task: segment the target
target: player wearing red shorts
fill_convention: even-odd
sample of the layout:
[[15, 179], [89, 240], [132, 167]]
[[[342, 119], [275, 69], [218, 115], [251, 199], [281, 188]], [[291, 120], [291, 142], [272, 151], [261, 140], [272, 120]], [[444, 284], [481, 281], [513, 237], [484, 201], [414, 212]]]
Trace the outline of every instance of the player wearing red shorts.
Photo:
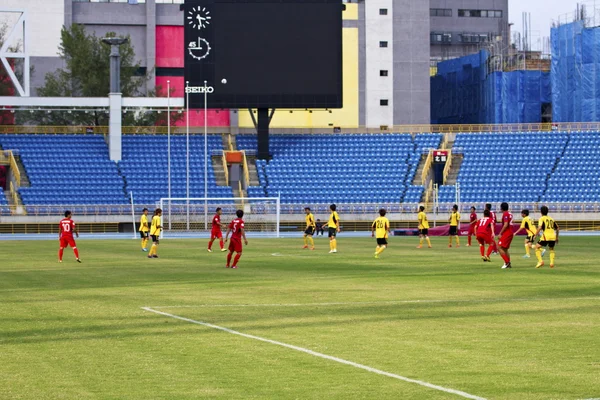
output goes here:
[[73, 214], [69, 211], [65, 211], [65, 218], [60, 221], [59, 226], [59, 262], [63, 263], [62, 262], [64, 248], [71, 246], [73, 250], [77, 262], [81, 263], [75, 241], [73, 237], [73, 231], [77, 238], [79, 235], [75, 223], [71, 218]]
[[[493, 247], [494, 242], [493, 238], [495, 233], [493, 220], [490, 215], [490, 210], [485, 209], [483, 214], [483, 218], [478, 221], [475, 228], [476, 238], [479, 243], [481, 256], [484, 262], [490, 262], [490, 256], [494, 246]], [[488, 244], [487, 254], [485, 254], [485, 244]]]
[[207, 251], [212, 252], [211, 248], [214, 240], [218, 238], [221, 251], [227, 251], [224, 247], [224, 243], [221, 228], [221, 224], [220, 220], [222, 212], [222, 208], [218, 207], [212, 221], [211, 237], [208, 243], [208, 247]]
[[514, 236], [512, 229], [512, 225], [513, 215], [509, 211], [509, 207], [508, 203], [504, 202], [501, 205], [501, 210], [503, 211], [502, 220], [502, 227], [499, 234], [499, 238], [498, 245], [500, 254], [503, 259], [505, 263], [502, 267], [504, 269], [512, 267], [510, 258], [509, 249]]
[[[228, 248], [229, 252], [227, 256], [227, 262], [226, 267], [237, 268], [237, 264], [242, 254], [243, 249], [242, 244], [242, 237], [246, 246], [248, 242], [245, 235], [244, 225], [244, 221], [242, 219], [244, 212], [241, 210], [237, 210], [236, 213], [237, 218], [231, 221], [227, 229], [225, 239], [225, 243], [227, 243], [230, 232], [232, 233], [231, 237], [231, 241]], [[233, 261], [233, 264], [231, 264], [231, 259], [233, 255], [233, 251], [237, 253]]]
[[[492, 219], [494, 226], [494, 230], [496, 227], [497, 221], [497, 217], [495, 212], [491, 210], [492, 206], [490, 203], [487, 203], [484, 207], [490, 211], [490, 218]], [[498, 254], [498, 249], [495, 240], [493, 242], [493, 254]], [[495, 238], [496, 237], [492, 238], [495, 239]]]
[[476, 209], [474, 206], [471, 207], [470, 220], [468, 235], [468, 242], [467, 247], [470, 247], [472, 242], [472, 237], [475, 233], [476, 226], [478, 222], [477, 219]]

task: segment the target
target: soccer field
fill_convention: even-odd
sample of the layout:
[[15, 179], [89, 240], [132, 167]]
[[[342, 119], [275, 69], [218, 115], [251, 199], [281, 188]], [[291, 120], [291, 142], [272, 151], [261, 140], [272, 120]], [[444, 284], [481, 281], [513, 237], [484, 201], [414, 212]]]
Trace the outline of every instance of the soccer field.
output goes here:
[[535, 257], [525, 260], [521, 236], [513, 242], [513, 270], [501, 270], [502, 259], [495, 255], [490, 263], [481, 262], [477, 247], [447, 248], [447, 238], [433, 239], [434, 249], [415, 249], [418, 238], [391, 238], [391, 247], [378, 259], [373, 259], [374, 239], [338, 237], [338, 254], [328, 254], [327, 238], [316, 238], [317, 251], [301, 250], [302, 239], [251, 239], [237, 270], [225, 269], [225, 253], [206, 253], [206, 240], [163, 240], [158, 259], [147, 259], [136, 240], [78, 240], [83, 265], [75, 262], [71, 249], [65, 250], [65, 263], [56, 262], [58, 241], [2, 241], [0, 271], [0, 399], [461, 399], [583, 399], [600, 398], [600, 270], [596, 262], [600, 237], [563, 237], [557, 249], [556, 269], [535, 269]]

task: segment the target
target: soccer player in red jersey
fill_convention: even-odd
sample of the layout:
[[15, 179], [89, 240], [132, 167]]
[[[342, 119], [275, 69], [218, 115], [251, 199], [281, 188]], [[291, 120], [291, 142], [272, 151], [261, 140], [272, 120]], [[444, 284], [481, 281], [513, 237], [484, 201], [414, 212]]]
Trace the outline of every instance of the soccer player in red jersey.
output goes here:
[[510, 258], [509, 249], [514, 236], [512, 229], [512, 225], [513, 215], [509, 211], [509, 207], [508, 203], [504, 202], [501, 205], [501, 210], [503, 211], [502, 220], [502, 227], [499, 234], [500, 238], [498, 242], [499, 252], [505, 263], [502, 267], [504, 269], [512, 267]]
[[[227, 243], [230, 232], [232, 233], [231, 237], [231, 241], [229, 245], [229, 252], [227, 256], [227, 262], [226, 267], [237, 268], [237, 264], [242, 254], [243, 249], [242, 244], [242, 237], [245, 245], [248, 245], [248, 242], [246, 238], [244, 227], [244, 222], [242, 219], [244, 212], [241, 210], [237, 210], [236, 213], [237, 218], [231, 221], [228, 227], [225, 238], [225, 243]], [[233, 264], [231, 264], [231, 259], [233, 255], [233, 251], [237, 253], [233, 261]]]
[[[496, 213], [491, 210], [492, 206], [489, 202], [485, 206], [486, 209], [490, 211], [490, 217], [492, 220], [494, 225], [494, 229], [496, 228], [497, 220], [497, 218]], [[498, 249], [495, 240], [493, 242], [493, 254], [498, 254]]]
[[[481, 256], [484, 262], [490, 262], [490, 256], [492, 251], [494, 247], [493, 245], [494, 241], [493, 238], [495, 234], [494, 229], [494, 225], [493, 220], [490, 215], [490, 211], [488, 209], [484, 209], [483, 218], [478, 221], [475, 228], [476, 238], [479, 243]], [[487, 254], [485, 254], [485, 244], [488, 244]]]
[[470, 220], [468, 235], [468, 242], [467, 247], [470, 247], [472, 242], [472, 236], [474, 235], [477, 223], [478, 223], [477, 218], [476, 209], [474, 206], [471, 207]]
[[212, 221], [211, 237], [208, 243], [208, 247], [207, 251], [212, 252], [211, 248], [214, 241], [217, 237], [220, 241], [219, 244], [222, 252], [227, 250], [224, 247], [224, 243], [221, 228], [221, 224], [220, 220], [222, 212], [222, 208], [218, 207]]
[[73, 214], [69, 211], [65, 211], [65, 218], [60, 221], [59, 226], [59, 262], [63, 263], [62, 262], [64, 248], [71, 246], [73, 250], [77, 262], [81, 263], [75, 241], [73, 237], [73, 231], [77, 238], [79, 235], [75, 223], [71, 218]]

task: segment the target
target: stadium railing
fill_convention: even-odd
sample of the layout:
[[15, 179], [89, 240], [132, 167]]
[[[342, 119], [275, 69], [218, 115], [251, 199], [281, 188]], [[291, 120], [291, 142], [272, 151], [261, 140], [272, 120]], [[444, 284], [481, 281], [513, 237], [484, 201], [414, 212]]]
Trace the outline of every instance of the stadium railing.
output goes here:
[[[503, 132], [507, 133], [516, 132], [549, 132], [556, 131], [567, 132], [600, 131], [600, 122], [571, 122], [567, 123], [535, 123], [513, 124], [471, 124], [437, 125], [424, 124], [418, 125], [400, 125], [375, 128], [371, 127], [337, 127], [333, 128], [329, 126], [316, 127], [272, 127], [273, 132], [284, 134], [314, 134], [329, 133], [354, 134], [393, 133], [451, 133], [488, 132], [492, 133]], [[67, 133], [76, 134], [108, 134], [108, 126], [44, 126], [22, 125], [1, 125], [0, 134], [63, 134]], [[122, 134], [167, 134], [167, 126], [122, 126]], [[228, 134], [247, 133], [256, 133], [255, 128], [221, 127], [208, 127], [208, 133]], [[171, 134], [185, 134], [186, 127], [171, 127]], [[204, 126], [193, 126], [189, 128], [191, 133], [204, 133]]]
[[[77, 216], [131, 216], [131, 204], [114, 204], [82, 205], [64, 204], [62, 205], [23, 205], [29, 217], [42, 216], [54, 216], [62, 214], [67, 209], [71, 210]], [[510, 207], [516, 219], [520, 219], [520, 210], [527, 209], [532, 213], [539, 213], [540, 206], [547, 205], [551, 214], [559, 213], [564, 214], [587, 214], [600, 220], [600, 202], [580, 203], [548, 203], [526, 202], [511, 202]], [[348, 215], [359, 216], [376, 214], [380, 208], [385, 208], [390, 214], [405, 215], [416, 215], [418, 206], [424, 203], [366, 203], [338, 204], [338, 213]], [[313, 204], [309, 203], [297, 204], [291, 204], [281, 203], [281, 215], [303, 215], [305, 207], [310, 207], [314, 213], [329, 214], [329, 204]], [[451, 210], [454, 203], [440, 203], [437, 211], [437, 215], [444, 215], [446, 219]], [[464, 215], [473, 204], [478, 210], [484, 210], [485, 201], [480, 203], [461, 203], [460, 210]], [[158, 207], [158, 203], [154, 204], [135, 204], [135, 208], [140, 210], [145, 207], [151, 209]], [[431, 205], [425, 204], [427, 213], [434, 214]], [[495, 204], [495, 209], [499, 209], [500, 204]]]

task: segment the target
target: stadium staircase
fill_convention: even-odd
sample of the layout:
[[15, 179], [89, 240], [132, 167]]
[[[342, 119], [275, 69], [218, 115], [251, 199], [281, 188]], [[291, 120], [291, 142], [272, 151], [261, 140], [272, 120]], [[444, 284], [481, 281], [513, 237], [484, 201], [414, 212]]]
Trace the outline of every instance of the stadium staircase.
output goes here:
[[459, 174], [461, 166], [464, 160], [464, 156], [462, 154], [458, 154], [452, 153], [452, 163], [447, 177], [446, 178], [445, 185], [455, 185], [457, 181]]

